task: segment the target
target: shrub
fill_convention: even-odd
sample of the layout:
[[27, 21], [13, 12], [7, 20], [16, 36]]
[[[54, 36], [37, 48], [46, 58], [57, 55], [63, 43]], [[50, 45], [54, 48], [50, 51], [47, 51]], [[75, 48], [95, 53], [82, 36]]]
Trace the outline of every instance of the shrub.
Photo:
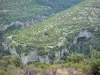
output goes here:
[[49, 59], [51, 60], [50, 63], [53, 64], [55, 59], [55, 53], [53, 49], [49, 54]]
[[0, 71], [0, 75], [8, 75], [8, 73], [4, 71]]
[[21, 61], [19, 56], [17, 55], [7, 55], [9, 56], [4, 56], [3, 55], [2, 60], [7, 67], [9, 64], [12, 64], [16, 66], [16, 67], [20, 67], [21, 65]]
[[40, 69], [45, 69], [51, 67], [51, 65], [49, 64], [47, 64], [39, 62], [34, 62], [30, 65], [28, 66], [30, 67], [34, 67]]
[[90, 64], [92, 72], [94, 75], [100, 75], [100, 59], [95, 59], [93, 60], [92, 60]]
[[61, 64], [66, 62], [63, 60], [56, 60], [55, 59], [54, 64]]
[[78, 53], [74, 52], [76, 53], [72, 53], [70, 56], [66, 57], [68, 58], [68, 61], [72, 61], [76, 63], [78, 63], [84, 59], [85, 58], [84, 54]]
[[3, 66], [5, 66], [5, 61], [1, 60], [0, 61], [0, 67]]
[[100, 51], [94, 50], [91, 52], [91, 58], [94, 59], [100, 59]]
[[8, 74], [11, 75], [23, 75], [23, 72], [21, 68], [14, 67], [16, 66], [14, 65], [8, 65], [7, 70]]
[[11, 59], [10, 58], [10, 62], [16, 66], [17, 67], [21, 67], [22, 64], [21, 63], [20, 57], [16, 55], [13, 55]]
[[9, 55], [5, 56], [3, 56], [2, 59], [2, 61], [4, 61], [6, 65], [10, 64], [11, 62], [10, 63], [11, 56]]

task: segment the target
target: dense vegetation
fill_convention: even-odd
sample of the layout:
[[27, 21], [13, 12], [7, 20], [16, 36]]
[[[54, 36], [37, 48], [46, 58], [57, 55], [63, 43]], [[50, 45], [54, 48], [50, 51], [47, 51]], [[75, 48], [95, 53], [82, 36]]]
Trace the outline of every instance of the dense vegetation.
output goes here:
[[16, 21], [24, 21], [29, 20], [30, 22], [31, 18], [36, 19], [42, 17], [42, 15], [47, 16], [51, 15], [51, 14], [56, 12], [61, 11], [70, 7], [82, 1], [83, 0], [79, 0], [75, 1], [77, 0], [73, 0], [67, 1], [69, 0], [62, 0], [64, 1], [60, 0], [59, 1], [57, 0], [1, 0], [0, 3], [0, 24], [11, 23], [9, 22]]
[[38, 24], [34, 25], [31, 26], [26, 29], [24, 29], [20, 30], [17, 34], [13, 35], [13, 38], [12, 39], [18, 43], [23, 44], [27, 44], [37, 46], [52, 46], [56, 45], [60, 42], [64, 40], [65, 37], [72, 33], [78, 32], [80, 30], [88, 28], [95, 28], [100, 26], [99, 23], [100, 23], [99, 12], [100, 12], [99, 8], [100, 6], [98, 2], [94, 0], [88, 0], [84, 2], [76, 6], [75, 6], [68, 10], [62, 11], [64, 12], [59, 13], [52, 17]]
[[[6, 31], [3, 37], [1, 37], [0, 41], [3, 41], [3, 43], [0, 43], [0, 55], [1, 53], [0, 62], [0, 75], [100, 75], [100, 1], [98, 0], [87, 0], [69, 9], [59, 13], [49, 18], [40, 23], [36, 24], [34, 24], [26, 28], [22, 29], [17, 28], [14, 26], [7, 30]], [[64, 0], [33, 0], [33, 2], [35, 2], [34, 6], [39, 7], [38, 11], [35, 7], [33, 10], [33, 5], [31, 0], [25, 1], [27, 0], [22, 0], [22, 6], [23, 5], [25, 5], [25, 8], [21, 7], [20, 3], [17, 3], [21, 1], [21, 0], [18, 0], [18, 2], [11, 0], [12, 4], [11, 2], [9, 5], [13, 6], [14, 1], [17, 8], [18, 7], [20, 7], [19, 10], [20, 11], [16, 11], [15, 7], [11, 7], [11, 10], [9, 14], [11, 14], [9, 22], [13, 20], [20, 20], [24, 18], [24, 19], [30, 17], [37, 17], [36, 14], [38, 15], [39, 14], [40, 16], [40, 13], [44, 14], [44, 12], [42, 9], [46, 10], [46, 12], [51, 13], [60, 11], [65, 9], [68, 8], [74, 4], [73, 4], [66, 6], [67, 4], [68, 3]], [[33, 51], [36, 51], [37, 55], [38, 53], [38, 58], [40, 56], [44, 58], [43, 62], [40, 62], [40, 60], [34, 62], [30, 61], [26, 64], [22, 64], [21, 55], [21, 54], [25, 53], [25, 57]], [[33, 12], [34, 9], [35, 16], [31, 13], [31, 14], [22, 13], [21, 12], [25, 10], [29, 10], [27, 13], [29, 12]], [[75, 4], [78, 2], [83, 1], [81, 0], [69, 0], [70, 3], [75, 1]], [[47, 56], [50, 60], [49, 64], [48, 65], [45, 61], [45, 60]], [[10, 53], [10, 49], [14, 50], [18, 53], [12, 54]], [[5, 48], [6, 44], [8, 46], [8, 50], [5, 50], [1, 47], [4, 46]], [[56, 59], [56, 55], [60, 52], [59, 56], [57, 56], [61, 58], [58, 60]], [[79, 37], [80, 32], [86, 35]], [[26, 7], [27, 3], [29, 3], [31, 7]], [[11, 13], [14, 9], [15, 13]], [[62, 54], [62, 50], [66, 50], [68, 51], [64, 51]], [[49, 9], [45, 7], [47, 7], [48, 5]], [[19, 12], [21, 14], [16, 14]], [[10, 16], [6, 16], [6, 18], [8, 17]], [[5, 2], [6, 0], [2, 1]], [[34, 52], [33, 55], [35, 55]], [[26, 58], [23, 59], [26, 60]], [[8, 4], [10, 0], [7, 0], [9, 1]]]
[[0, 75], [20, 75], [18, 74], [23, 75], [29, 75], [27, 74], [34, 75], [58, 75], [58, 74], [60, 75], [65, 74], [63, 75], [68, 75], [72, 74], [73, 75], [77, 74], [82, 75], [99, 75], [100, 73], [99, 74], [100, 68], [100, 52], [95, 50], [94, 49], [91, 53], [91, 57], [89, 58], [84, 56], [84, 54], [77, 53], [73, 53], [69, 56], [66, 57], [67, 61], [63, 62], [64, 61], [59, 61], [58, 63], [54, 64], [51, 65], [51, 64], [42, 63], [38, 62], [34, 62], [26, 66], [22, 65], [19, 57], [15, 55], [10, 56], [6, 56], [2, 57], [2, 60], [0, 60]]
[[[0, 3], [0, 4], [2, 7], [1, 6], [2, 9], [0, 11], [1, 15], [0, 20], [1, 18], [0, 22], [1, 24], [4, 23], [9, 23], [13, 21], [25, 20], [26, 18], [26, 20], [30, 18], [34, 17], [34, 18], [44, 13], [44, 10], [46, 12], [49, 10], [45, 8], [47, 7], [44, 7], [40, 4], [38, 3], [34, 0], [35, 1], [29, 0], [2, 0]], [[1, 14], [4, 13], [5, 17]]]

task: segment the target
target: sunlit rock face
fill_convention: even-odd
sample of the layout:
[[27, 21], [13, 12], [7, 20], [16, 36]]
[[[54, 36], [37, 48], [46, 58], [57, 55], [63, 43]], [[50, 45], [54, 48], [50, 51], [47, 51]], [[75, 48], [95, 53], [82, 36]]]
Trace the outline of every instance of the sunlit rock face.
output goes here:
[[28, 53], [23, 52], [22, 54], [21, 52], [21, 59], [23, 64], [28, 64], [26, 63], [31, 62], [38, 61], [38, 56], [37, 51], [32, 51]]
[[[55, 52], [55, 57], [56, 61], [63, 60], [63, 57], [69, 55], [69, 50], [68, 52], [67, 48], [65, 48], [60, 51]], [[66, 55], [63, 54], [67, 53], [66, 54]]]
[[16, 49], [14, 48], [9, 48], [9, 50], [10, 54], [15, 55], [17, 55]]
[[88, 51], [90, 51], [92, 46], [91, 45], [89, 42], [93, 36], [93, 35], [90, 31], [86, 30], [81, 30], [74, 39], [72, 43], [69, 48], [74, 51], [77, 52], [84, 53], [85, 54], [90, 52]]
[[3, 42], [2, 41], [2, 46], [5, 51], [9, 51], [9, 53], [13, 55], [17, 55], [16, 48], [12, 47], [11, 46], [10, 42], [9, 44], [6, 42], [7, 43]]
[[[13, 42], [11, 38], [11, 36], [9, 36], [8, 39], [6, 39], [3, 43], [2, 41], [2, 46], [4, 50], [4, 51], [8, 52], [12, 55], [19, 55], [21, 58], [22, 63], [25, 64], [30, 63], [28, 62], [33, 62], [37, 61], [45, 63], [49, 63], [50, 61], [49, 57], [47, 55], [46, 57], [40, 56], [38, 55], [38, 51], [37, 50], [26, 52], [21, 51], [21, 53], [18, 53], [18, 49], [17, 51], [16, 48], [12, 47], [13, 44], [11, 43]], [[15, 41], [14, 43], [16, 44]]]
[[27, 53], [21, 53], [21, 59], [23, 64], [27, 64], [29, 62], [33, 62], [37, 61], [45, 63], [49, 63], [49, 61], [50, 61], [48, 56], [45, 57], [41, 56], [38, 55], [37, 51], [32, 51], [26, 54]]
[[83, 37], [87, 38], [87, 39], [92, 37], [91, 31], [90, 33], [88, 30], [83, 30], [85, 31], [80, 31], [80, 32], [77, 37], [79, 38]]
[[92, 33], [87, 30], [84, 30], [80, 31], [78, 35], [77, 36], [76, 38], [75, 36], [75, 41], [74, 39], [73, 44], [76, 44], [78, 40], [78, 39], [83, 38], [84, 38], [88, 39], [92, 37]]
[[30, 20], [22, 21], [13, 21], [9, 24], [0, 24], [0, 31], [5, 31], [9, 28], [13, 26], [22, 28], [26, 28], [30, 26], [29, 25], [36, 23], [38, 23], [45, 19], [46, 18], [48, 17], [46, 16], [41, 16], [38, 18], [34, 18], [36, 19], [32, 18]]
[[56, 59], [56, 60], [60, 60], [61, 55], [60, 57], [60, 51], [59, 51], [55, 53]]
[[48, 56], [47, 55], [44, 59], [42, 56], [39, 56], [39, 61], [43, 63], [48, 63], [49, 65], [50, 61], [50, 60]]
[[5, 31], [9, 26], [10, 25], [0, 25], [0, 31]]
[[25, 56], [25, 53], [23, 53], [22, 52], [21, 57], [22, 64], [26, 65], [28, 62], [28, 56]]
[[3, 45], [4, 50], [8, 50], [8, 47], [6, 43], [4, 42], [2, 42], [2, 47]]

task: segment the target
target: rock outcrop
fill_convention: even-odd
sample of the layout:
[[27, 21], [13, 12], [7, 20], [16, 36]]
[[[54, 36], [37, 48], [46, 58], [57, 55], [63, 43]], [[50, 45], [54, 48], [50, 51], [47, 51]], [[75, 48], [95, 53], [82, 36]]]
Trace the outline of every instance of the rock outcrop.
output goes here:
[[74, 42], [73, 40], [73, 44], [76, 44], [78, 40], [78, 39], [83, 38], [84, 38], [88, 39], [92, 37], [92, 33], [87, 30], [82, 30], [82, 32], [81, 30], [77, 36], [76, 35]]

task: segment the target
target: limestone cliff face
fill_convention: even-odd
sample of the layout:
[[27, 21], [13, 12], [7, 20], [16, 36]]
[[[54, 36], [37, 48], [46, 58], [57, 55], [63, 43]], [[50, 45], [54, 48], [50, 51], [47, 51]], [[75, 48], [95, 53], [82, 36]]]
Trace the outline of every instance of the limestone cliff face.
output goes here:
[[[42, 50], [42, 55], [38, 48], [30, 48], [34, 46], [30, 46], [28, 47], [27, 45], [23, 45], [19, 43], [15, 42], [17, 41], [12, 40], [12, 36], [14, 35], [9, 36], [2, 42], [2, 46], [5, 52], [12, 55], [19, 55], [21, 59], [23, 64], [29, 64], [27, 63], [37, 61], [45, 63], [51, 63], [52, 61], [51, 62], [52, 58], [51, 60], [50, 55], [54, 56], [54, 60], [58, 61], [62, 59], [65, 53], [68, 55], [69, 54], [69, 50], [75, 51], [76, 52], [80, 52], [86, 54], [88, 54], [92, 48], [93, 46], [93, 44], [91, 44], [91, 40], [93, 37], [95, 32], [96, 34], [98, 30], [97, 28], [95, 29], [92, 30], [94, 31], [89, 31], [88, 29], [79, 31], [76, 36], [74, 36], [73, 40], [72, 38], [73, 42], [71, 43], [70, 41], [70, 49], [68, 48], [62, 47], [64, 48], [60, 48], [60, 46], [64, 45], [63, 44], [61, 45], [57, 45], [57, 50], [56, 48], [55, 50], [55, 46], [49, 47], [48, 45], [48, 49], [44, 50], [46, 51]], [[60, 49], [58, 49], [59, 46]]]
[[41, 22], [42, 21], [50, 15], [48, 15], [44, 16], [46, 15], [42, 15], [37, 18], [32, 18], [28, 20], [22, 21], [12, 21], [11, 23], [7, 24], [0, 24], [0, 31], [3, 31], [8, 30], [6, 29], [12, 26], [17, 26], [15, 27], [21, 26], [19, 27], [25, 28], [32, 24]]
[[78, 41], [78, 39], [84, 38], [88, 39], [92, 37], [92, 33], [87, 30], [83, 30], [79, 32], [77, 36], [76, 35], [74, 42], [73, 40], [73, 44], [76, 44]]
[[72, 39], [74, 39], [71, 45], [70, 44], [70, 49], [76, 52], [80, 52], [86, 54], [87, 54], [91, 51], [92, 47], [92, 44], [90, 42], [93, 37], [93, 35], [90, 31], [86, 30], [81, 30], [77, 35], [75, 38]]
[[[18, 49], [17, 49], [15, 45], [18, 45], [18, 43], [17, 43], [11, 39], [11, 36], [8, 36], [10, 37], [6, 37], [8, 38], [4, 40], [6, 41], [2, 42], [2, 47], [3, 47], [5, 52], [8, 52], [8, 54], [15, 55], [19, 55], [23, 64], [28, 64], [26, 63], [37, 61], [45, 63], [51, 63], [52, 60], [48, 57], [52, 54], [51, 51], [52, 50], [47, 50], [47, 52], [43, 52], [45, 53], [41, 55], [40, 53], [39, 55], [39, 50], [35, 49], [35, 48], [32, 50], [27, 50], [23, 51], [23, 47], [21, 51]], [[54, 51], [54, 57], [52, 58], [56, 58], [54, 59], [58, 61], [62, 59], [60, 58], [63, 57], [65, 52], [68, 53], [69, 53], [67, 49], [65, 48], [63, 49], [62, 49], [59, 51]]]

